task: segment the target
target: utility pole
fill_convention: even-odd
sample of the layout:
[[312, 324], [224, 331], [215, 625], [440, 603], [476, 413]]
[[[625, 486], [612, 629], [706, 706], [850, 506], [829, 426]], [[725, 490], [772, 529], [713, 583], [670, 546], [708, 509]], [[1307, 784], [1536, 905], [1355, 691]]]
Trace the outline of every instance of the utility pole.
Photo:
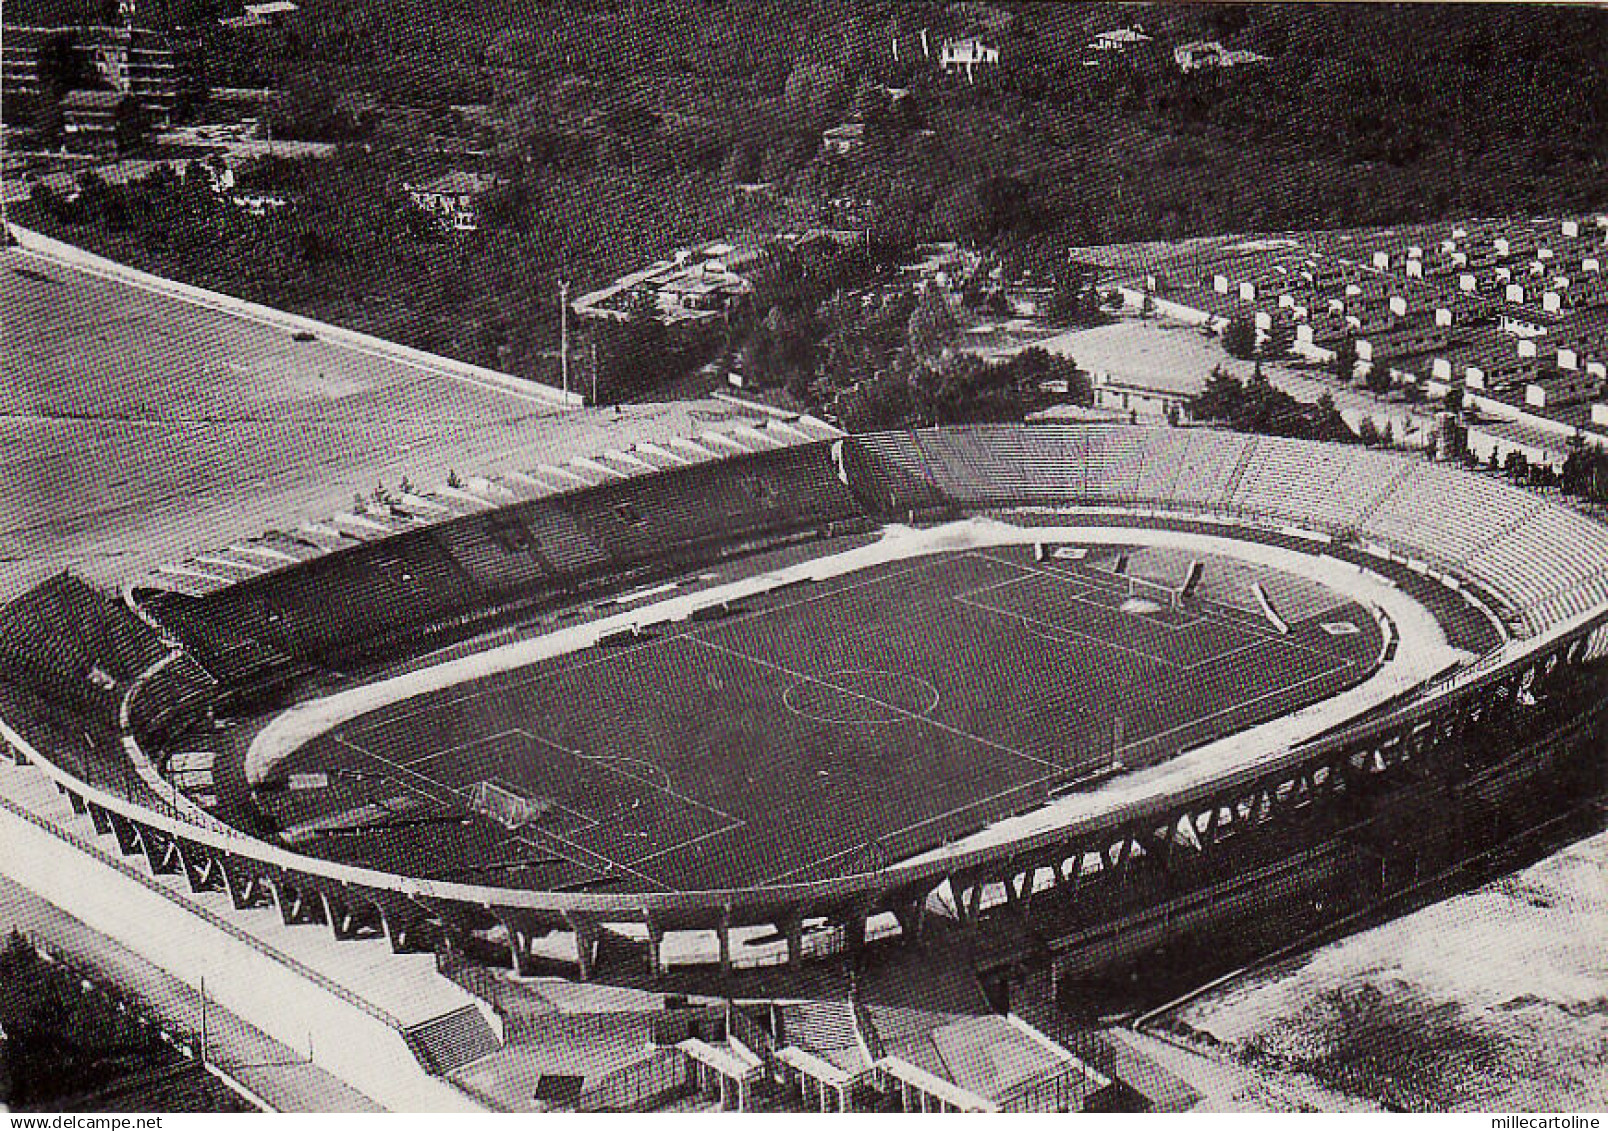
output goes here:
[[569, 333], [568, 324], [570, 281], [566, 278], [560, 280], [561, 318], [561, 335], [560, 352], [562, 389], [567, 400], [569, 389]]
[[204, 1067], [207, 1062], [207, 1053], [209, 1036], [208, 1030], [207, 998], [204, 975], [199, 980], [200, 1006], [201, 1011], [200, 1026], [201, 1030], [200, 1051], [200, 1063]]

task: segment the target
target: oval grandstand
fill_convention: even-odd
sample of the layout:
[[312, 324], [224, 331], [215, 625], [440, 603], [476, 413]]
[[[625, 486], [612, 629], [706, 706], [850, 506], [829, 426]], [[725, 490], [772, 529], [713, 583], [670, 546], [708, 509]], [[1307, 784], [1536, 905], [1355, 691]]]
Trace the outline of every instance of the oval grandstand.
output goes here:
[[[142, 590], [133, 604], [145, 621], [61, 578], [6, 607], [8, 653], [27, 684], [0, 701], [8, 744], [150, 861], [251, 898], [286, 899], [330, 923], [374, 920], [401, 946], [454, 929], [503, 928], [515, 960], [571, 947], [583, 975], [602, 932], [647, 945], [656, 968], [667, 934], [700, 935], [684, 952], [730, 963], [734, 928], [772, 929], [789, 959], [801, 956], [805, 921], [828, 923], [832, 950], [860, 943], [868, 930], [908, 931], [940, 888], [959, 918], [1140, 856], [1182, 848], [1272, 819], [1279, 806], [1388, 779], [1467, 732], [1461, 718], [1503, 718], [1515, 736], [1549, 734], [1598, 717], [1608, 602], [1608, 528], [1544, 497], [1431, 462], [1373, 451], [1198, 429], [1055, 425], [967, 427], [822, 439], [691, 463], [663, 449], [593, 462], [599, 473], [500, 485], [505, 503], [453, 516], [396, 506], [367, 535], [326, 553], [286, 552], [279, 567], [192, 592]], [[1177, 534], [1239, 541], [1379, 574], [1379, 588], [1437, 587], [1474, 611], [1465, 638], [1477, 660], [1427, 669], [1318, 733], [1239, 750], [1235, 761], [1192, 779], [1158, 776], [1148, 792], [1092, 791], [1006, 815], [981, 832], [901, 857], [868, 852], [855, 868], [825, 878], [677, 891], [547, 890], [437, 878], [311, 855], [234, 826], [129, 775], [122, 739], [131, 736], [157, 759], [218, 709], [349, 663], [370, 664], [660, 582], [742, 554], [795, 543], [804, 569], [819, 538], [867, 538], [887, 521], [928, 523], [980, 512], [1015, 516], [1023, 545], [1067, 531], [1170, 529]], [[597, 638], [641, 616], [627, 610], [591, 630]]]

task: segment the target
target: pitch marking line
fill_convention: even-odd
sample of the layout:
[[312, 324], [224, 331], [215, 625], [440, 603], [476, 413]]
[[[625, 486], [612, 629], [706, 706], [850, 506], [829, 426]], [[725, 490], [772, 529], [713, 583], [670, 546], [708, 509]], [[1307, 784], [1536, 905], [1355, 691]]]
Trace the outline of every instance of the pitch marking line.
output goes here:
[[954, 597], [956, 603], [981, 611], [987, 612], [1052, 632], [1064, 637], [1076, 637], [1096, 645], [1127, 653], [1149, 662], [1157, 663], [1176, 670], [1189, 670], [1177, 662], [1144, 650], [1133, 648], [1105, 638], [1049, 622], [1021, 613], [980, 602], [970, 601], [963, 597]]
[[[445, 790], [450, 800], [423, 789], [414, 788], [422, 795], [440, 804], [465, 803], [467, 799], [463, 791], [369, 750], [342, 736], [336, 736], [337, 742], [385, 766], [419, 779], [438, 790]], [[606, 865], [605, 875], [610, 871], [627, 871], [663, 890], [675, 890], [672, 886], [656, 877], [605, 857], [548, 830], [536, 830], [545, 838], [550, 838], [579, 853], [594, 857]], [[525, 836], [515, 834], [511, 838], [532, 848], [538, 848], [555, 854], [572, 865], [593, 872], [598, 871], [597, 865], [567, 855], [548, 844], [532, 840]]]
[[[1124, 613], [1120, 607], [1092, 599], [1093, 595], [1127, 597], [1126, 593], [1096, 585], [1090, 585], [1082, 576], [1053, 570], [1031, 569], [982, 554], [968, 555], [997, 562], [1025, 571], [1021, 576], [959, 594], [955, 599], [964, 598], [1031, 581], [1049, 578], [1074, 591], [1064, 599], [1085, 604], [1111, 614]], [[1145, 621], [1155, 628], [1176, 634], [1185, 633], [1205, 621], [1205, 617], [1184, 612], [1181, 623], [1170, 624], [1160, 621]]]
[[[1265, 630], [1260, 624], [1253, 625], [1220, 613], [1214, 614], [1200, 608], [1196, 614], [1199, 620], [1291, 649], [1322, 656], [1329, 660], [1355, 666], [1356, 660], [1321, 647], [1305, 644]], [[1122, 588], [1115, 575], [1108, 575], [1094, 567], [1085, 565], [1072, 567], [1066, 570], [1038, 568], [996, 557], [983, 551], [973, 551], [970, 555], [1030, 573], [1054, 577], [1067, 577], [1115, 592]], [[1198, 597], [1198, 604], [1214, 605], [1228, 612], [1240, 611], [1224, 605]]]
[[[464, 683], [485, 679], [496, 680], [494, 685], [447, 699], [432, 700], [429, 704], [403, 714], [392, 715], [356, 728], [349, 728], [347, 734], [365, 735], [423, 715], [434, 714], [442, 708], [480, 699], [619, 660], [629, 656], [683, 639], [701, 639], [691, 631], [663, 635], [605, 653], [590, 659], [504, 682], [498, 677], [472, 677]], [[777, 614], [859, 589], [934, 568], [948, 560], [948, 555], [938, 554], [917, 565], [820, 592], [786, 603], [725, 618], [715, 627], [724, 627]], [[538, 659], [521, 671], [545, 662]], [[577, 647], [576, 652], [591, 650]]]
[[[1197, 717], [1162, 731], [1124, 743], [1118, 750], [1124, 751], [1151, 744], [1157, 740], [1167, 738], [1214, 719], [1245, 709], [1270, 698], [1290, 692], [1333, 675], [1348, 665], [1338, 664], [1324, 670], [1249, 698], [1243, 699], [1211, 713]], [[1232, 738], [1232, 734], [1220, 735], [1220, 739]], [[1300, 707], [1286, 713], [1293, 714]]]
[[480, 737], [468, 742], [409, 759], [403, 759], [398, 763], [407, 767], [417, 767], [427, 762], [504, 738], [524, 733], [517, 729], [509, 729]]
[[[972, 809], [987, 805], [1010, 795], [1062, 778], [1064, 774], [1049, 774], [1007, 788], [990, 795], [877, 836], [878, 841], [891, 841], [904, 834], [927, 825], [936, 823]], [[759, 881], [761, 886], [777, 882], [862, 850], [867, 846], [861, 843], [806, 863]]]
[[1071, 768], [1026, 753], [1017, 749], [971, 733], [899, 706], [830, 682], [742, 652], [702, 638], [688, 637], [694, 642], [704, 647], [789, 676], [799, 681], [812, 683], [884, 708], [909, 720], [934, 727], [952, 735], [1041, 766], [1063, 772]]
[[[741, 819], [681, 793], [673, 789], [606, 763], [613, 761], [642, 761], [638, 759], [623, 759], [617, 756], [587, 754], [582, 750], [570, 748], [536, 734], [521, 729], [516, 732], [535, 742], [596, 765], [606, 771], [664, 794], [678, 801], [704, 810], [724, 820], [744, 824]], [[668, 778], [668, 772], [658, 767]]]

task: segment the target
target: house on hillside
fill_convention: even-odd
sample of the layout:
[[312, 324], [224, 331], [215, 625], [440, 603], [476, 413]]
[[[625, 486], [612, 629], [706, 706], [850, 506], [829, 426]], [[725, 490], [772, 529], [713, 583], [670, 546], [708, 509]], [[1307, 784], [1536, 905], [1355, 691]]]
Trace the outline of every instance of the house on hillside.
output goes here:
[[62, 129], [68, 149], [100, 155], [109, 155], [133, 148], [143, 133], [143, 118], [140, 106], [131, 96], [117, 91], [99, 90], [72, 90], [61, 100]]
[[453, 171], [418, 185], [407, 184], [403, 186], [413, 204], [439, 221], [444, 229], [450, 232], [471, 232], [479, 229], [481, 218], [481, 200], [488, 193], [504, 184], [503, 179], [487, 174]]
[[242, 15], [220, 18], [219, 24], [236, 30], [274, 26], [282, 26], [287, 19], [299, 10], [299, 6], [291, 0], [264, 0], [264, 2], [246, 3]]
[[939, 68], [946, 74], [964, 74], [969, 82], [974, 82], [977, 70], [998, 66], [1000, 59], [999, 49], [974, 36], [946, 40], [941, 45], [939, 56]]
[[858, 122], [848, 122], [830, 128], [824, 131], [822, 136], [823, 146], [828, 153], [839, 155], [847, 155], [861, 148], [865, 140], [865, 124]]
[[1152, 37], [1145, 34], [1142, 25], [1135, 24], [1131, 26], [1100, 33], [1086, 45], [1088, 50], [1103, 52], [1122, 53], [1134, 47], [1152, 42]]
[[1175, 47], [1173, 54], [1175, 64], [1185, 73], [1209, 68], [1228, 69], [1232, 67], [1267, 62], [1269, 57], [1252, 51], [1225, 49], [1219, 41], [1193, 41]]

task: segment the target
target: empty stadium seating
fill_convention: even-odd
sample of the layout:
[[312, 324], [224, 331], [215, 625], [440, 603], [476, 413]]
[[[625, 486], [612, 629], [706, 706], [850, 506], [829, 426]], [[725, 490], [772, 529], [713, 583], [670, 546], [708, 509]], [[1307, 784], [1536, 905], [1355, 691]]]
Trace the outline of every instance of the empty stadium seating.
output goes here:
[[49, 698], [96, 710], [113, 707], [135, 676], [167, 652], [158, 634], [120, 603], [96, 591], [66, 572], [50, 579], [0, 608], [0, 661], [27, 672], [38, 689]]

